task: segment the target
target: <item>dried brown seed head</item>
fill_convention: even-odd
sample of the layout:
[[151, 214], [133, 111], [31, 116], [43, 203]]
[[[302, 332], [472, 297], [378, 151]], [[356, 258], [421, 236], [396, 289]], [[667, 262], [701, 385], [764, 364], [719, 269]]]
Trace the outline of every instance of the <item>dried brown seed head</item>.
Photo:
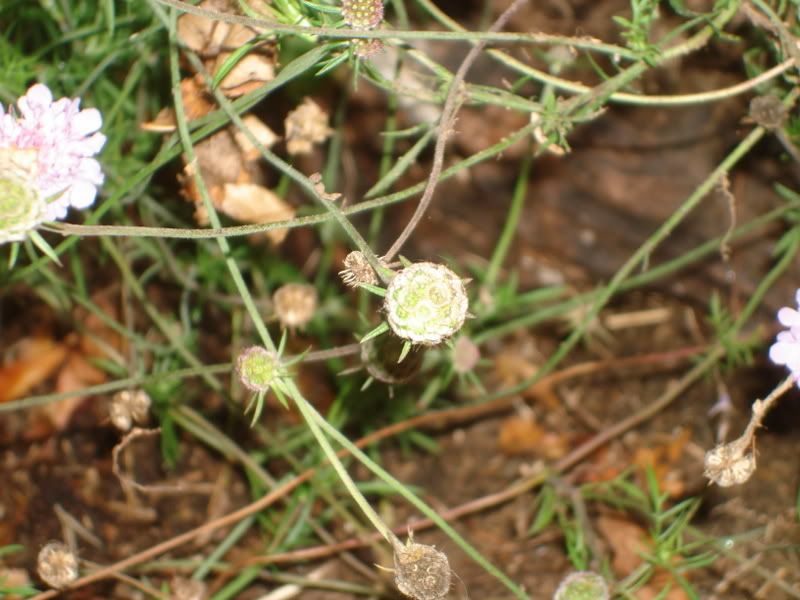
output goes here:
[[287, 150], [292, 156], [312, 153], [313, 145], [324, 141], [331, 135], [332, 131], [328, 125], [328, 114], [310, 98], [305, 98], [302, 104], [289, 113], [284, 122]]
[[756, 460], [753, 452], [744, 452], [739, 438], [733, 442], [726, 444], [721, 444], [705, 453], [704, 468], [704, 475], [713, 482], [722, 487], [728, 487], [746, 482], [752, 475], [756, 468]]
[[129, 431], [134, 423], [140, 424], [144, 424], [147, 420], [151, 404], [151, 399], [147, 393], [143, 390], [129, 391], [131, 390], [122, 390], [114, 395], [109, 405], [109, 416], [112, 423], [117, 429], [124, 432]]
[[315, 288], [308, 284], [290, 283], [282, 286], [274, 293], [273, 298], [274, 310], [282, 326], [290, 328], [304, 327], [313, 318], [317, 305], [317, 293]]
[[38, 554], [37, 563], [37, 572], [40, 578], [49, 586], [56, 589], [61, 589], [77, 579], [79, 574], [78, 565], [78, 557], [68, 546], [60, 542], [54, 541], [47, 543]]
[[410, 540], [406, 545], [395, 548], [394, 560], [395, 582], [399, 590], [407, 596], [416, 600], [440, 600], [448, 594], [451, 583], [451, 572], [447, 556], [432, 546], [415, 543]]
[[771, 95], [765, 95], [763, 96], [758, 96], [752, 99], [749, 106], [749, 116], [759, 125], [769, 130], [777, 129], [783, 126], [787, 115], [787, 108], [778, 97]]
[[204, 582], [176, 576], [170, 581], [170, 585], [172, 592], [172, 600], [204, 600], [207, 596], [207, 588]]
[[362, 252], [358, 251], [351, 251], [345, 258], [343, 263], [345, 268], [339, 274], [345, 284], [351, 287], [356, 287], [360, 284], [378, 285], [379, 281], [373, 269]]

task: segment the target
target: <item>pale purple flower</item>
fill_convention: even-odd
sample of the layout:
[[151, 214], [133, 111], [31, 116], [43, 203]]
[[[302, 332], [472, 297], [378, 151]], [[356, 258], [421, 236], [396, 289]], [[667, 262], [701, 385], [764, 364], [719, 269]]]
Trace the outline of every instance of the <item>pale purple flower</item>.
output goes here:
[[100, 151], [107, 138], [97, 130], [103, 125], [100, 112], [93, 108], [80, 110], [80, 99], [63, 98], [54, 102], [52, 94], [48, 87], [42, 84], [35, 84], [17, 101], [17, 110], [10, 106], [7, 113], [0, 103], [0, 148], [34, 149], [37, 154], [33, 181], [42, 197], [47, 198], [47, 208], [43, 220], [53, 220], [65, 218], [69, 207], [81, 209], [86, 208], [94, 202], [98, 186], [103, 183], [104, 177], [99, 162], [92, 157]]
[[[794, 378], [800, 382], [800, 311], [789, 307], [782, 307], [776, 315], [780, 323], [789, 328], [777, 334], [776, 342], [770, 347], [769, 354], [770, 360], [776, 364], [786, 366]], [[796, 302], [800, 308], [800, 288], [796, 293]]]

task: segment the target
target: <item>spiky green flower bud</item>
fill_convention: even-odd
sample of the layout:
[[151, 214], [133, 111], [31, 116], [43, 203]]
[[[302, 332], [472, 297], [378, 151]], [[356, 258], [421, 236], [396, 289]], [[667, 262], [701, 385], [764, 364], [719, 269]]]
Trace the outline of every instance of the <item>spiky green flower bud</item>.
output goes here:
[[443, 265], [427, 262], [413, 264], [398, 272], [390, 282], [385, 296], [384, 307], [389, 325], [397, 336], [413, 344], [436, 345], [453, 335], [461, 328], [467, 316], [468, 298], [463, 281], [452, 271]]
[[280, 373], [280, 362], [277, 355], [262, 347], [252, 346], [243, 351], [236, 360], [236, 370], [243, 385], [252, 391], [262, 393], [267, 392], [275, 382]]

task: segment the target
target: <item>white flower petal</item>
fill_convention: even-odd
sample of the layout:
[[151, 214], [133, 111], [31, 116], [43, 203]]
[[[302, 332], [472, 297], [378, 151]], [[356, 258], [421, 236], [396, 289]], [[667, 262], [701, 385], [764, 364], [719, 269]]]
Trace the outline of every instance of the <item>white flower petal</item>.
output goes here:
[[86, 181], [77, 181], [72, 186], [68, 192], [69, 196], [69, 202], [72, 207], [80, 209], [84, 209], [92, 205], [96, 196], [96, 187], [92, 184]]
[[788, 327], [795, 326], [800, 326], [800, 312], [794, 309], [787, 307], [783, 307], [778, 311], [777, 316], [778, 319], [781, 324]]
[[769, 350], [769, 357], [772, 362], [779, 365], [785, 365], [790, 360], [795, 350], [795, 346], [789, 343], [779, 341], [772, 345]]
[[102, 125], [102, 117], [100, 112], [97, 109], [91, 108], [80, 111], [72, 120], [72, 126], [73, 130], [83, 136], [86, 136], [98, 130]]
[[53, 99], [52, 93], [46, 85], [38, 83], [29, 88], [25, 96], [22, 97], [18, 103], [22, 103], [25, 99], [30, 105], [35, 106], [44, 107], [49, 105], [52, 103]]

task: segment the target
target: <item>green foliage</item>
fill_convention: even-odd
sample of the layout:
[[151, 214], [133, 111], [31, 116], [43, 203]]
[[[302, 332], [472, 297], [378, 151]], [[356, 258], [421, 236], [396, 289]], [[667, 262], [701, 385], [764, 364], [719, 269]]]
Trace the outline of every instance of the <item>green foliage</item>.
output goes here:
[[649, 64], [654, 65], [660, 52], [658, 46], [650, 42], [650, 36], [652, 27], [659, 17], [659, 0], [631, 0], [631, 17], [613, 16], [614, 21], [623, 29], [622, 36], [627, 41], [627, 46]]
[[[7, 596], [27, 598], [39, 594], [38, 590], [31, 586], [12, 586], [7, 584], [6, 578], [0, 575], [0, 598]], [[5, 556], [25, 550], [23, 546], [16, 544], [11, 544], [4, 546], [0, 546], [0, 560]]]
[[[659, 1], [632, 0], [630, 16], [616, 16], [626, 48], [578, 37], [557, 44], [577, 48], [574, 78], [599, 76], [603, 84], [588, 90], [532, 70], [502, 50], [513, 44], [526, 52], [542, 41], [523, 33], [516, 39], [463, 30], [427, 0], [415, 3], [417, 25], [429, 18], [442, 24], [411, 31], [403, 1], [388, 3], [390, 36], [375, 30], [413, 78], [409, 81], [356, 56], [354, 42], [341, 35], [339, 0], [275, 0], [264, 9], [277, 22], [263, 38], [275, 36], [281, 60], [276, 79], [236, 100], [215, 97], [218, 82], [249, 52], [248, 44], [229, 55], [207, 91], [219, 109], [164, 136], [141, 130], [140, 124], [173, 105], [173, 93], [194, 57], [176, 47], [168, 8], [155, 2], [34, 2], [11, 0], [0, 5], [0, 22], [9, 24], [0, 40], [0, 99], [7, 107], [35, 80], [47, 83], [57, 96], [77, 97], [102, 111], [108, 141], [102, 156], [107, 181], [97, 205], [72, 220], [98, 226], [99, 242], [38, 231], [26, 243], [0, 248], [0, 288], [26, 287], [55, 311], [65, 329], [83, 330], [72, 315], [78, 306], [104, 321], [130, 345], [97, 361], [124, 388], [143, 382], [153, 400], [164, 462], [174, 468], [186, 439], [205, 444], [244, 469], [253, 499], [275, 487], [270, 478], [276, 464], [286, 481], [310, 466], [320, 468], [318, 477], [285, 496], [283, 506], [260, 513], [252, 522], [274, 551], [292, 551], [318, 543], [311, 519], [332, 530], [344, 521], [361, 533], [368, 529], [355, 508], [369, 494], [367, 509], [400, 495], [433, 519], [437, 515], [419, 499], [426, 491], [399, 483], [380, 469], [381, 448], [374, 447], [362, 458], [340, 438], [415, 417], [432, 407], [450, 407], [465, 397], [484, 402], [487, 361], [456, 377], [450, 346], [429, 349], [416, 380], [362, 389], [368, 374], [342, 371], [360, 366], [360, 354], [346, 345], [387, 332], [379, 300], [367, 294], [386, 295], [383, 287], [344, 288], [334, 272], [337, 257], [363, 244], [363, 212], [373, 220], [367, 239], [384, 241], [389, 205], [416, 199], [426, 185], [416, 174], [442, 130], [434, 119], [403, 123], [411, 107], [441, 106], [456, 76], [453, 67], [437, 62], [433, 46], [490, 39], [490, 53], [512, 85], [457, 84], [457, 102], [477, 111], [499, 106], [525, 124], [505, 138], [447, 165], [440, 180], [466, 175], [473, 166], [502, 157], [516, 143], [526, 145], [512, 194], [501, 185], [482, 200], [497, 207], [511, 197], [503, 231], [489, 256], [475, 257], [468, 266], [476, 280], [466, 287], [472, 318], [462, 331], [486, 354], [504, 336], [562, 319], [579, 308], [601, 310], [613, 297], [680, 271], [717, 252], [718, 239], [637, 275], [642, 256], [635, 253], [612, 281], [583, 294], [563, 285], [526, 290], [509, 248], [523, 218], [537, 214], [526, 204], [526, 182], [539, 174], [539, 156], [547, 143], [568, 152], [575, 125], [597, 119], [618, 93], [665, 60], [670, 50], [703, 47], [714, 35], [720, 36], [739, 3], [729, 0], [717, 2], [711, 14], [694, 13], [680, 0], [668, 2], [680, 19], [664, 39], [656, 39]], [[241, 130], [240, 116], [251, 109], [278, 127], [290, 107], [311, 90], [342, 97], [334, 120], [336, 141], [322, 149], [326, 190], [356, 195], [334, 205], [302, 171], [318, 159], [289, 157], [281, 145], [262, 153], [268, 185], [299, 210], [290, 228], [305, 229], [281, 249], [254, 242], [230, 227], [214, 237], [192, 223], [191, 208], [183, 199], [175, 175], [191, 178], [195, 171], [179, 159], [221, 129]], [[717, 554], [686, 536], [698, 502], [691, 499], [672, 504], [649, 472], [645, 491], [626, 478], [565, 493], [553, 478], [538, 493], [530, 535], [557, 525], [562, 530], [569, 559], [580, 570], [608, 557], [595, 556], [590, 527], [595, 505], [613, 506], [646, 523], [652, 543], [642, 568], [617, 587], [630, 595], [657, 570], [667, 570], [690, 598], [698, 597], [686, 574], [711, 564]], [[373, 94], [383, 94], [388, 110], [373, 135], [383, 155], [376, 181], [366, 181], [345, 131], [362, 107], [351, 103], [337, 76], [346, 69]], [[243, 398], [231, 381], [230, 365], [237, 350], [257, 342], [298, 367], [284, 372], [271, 391]], [[281, 334], [270, 304], [271, 293], [283, 282], [313, 280], [321, 299], [320, 313], [306, 330]], [[728, 369], [748, 363], [763, 349], [764, 337], [740, 338], [742, 315], [731, 315], [717, 293], [708, 305], [713, 345], [722, 347]], [[774, 246], [777, 261], [793, 256], [800, 241], [800, 195], [780, 187], [787, 206], [760, 224], [783, 219], [786, 229]], [[347, 448], [374, 476], [341, 492], [339, 482], [349, 487], [348, 472], [319, 467], [324, 460], [338, 469], [331, 442]], [[745, 73], [756, 77], [780, 57], [781, 47], [767, 36], [742, 54]], [[641, 248], [647, 257], [704, 196], [703, 183]], [[559, 366], [587, 329], [580, 323], [520, 390]], [[438, 450], [436, 438], [412, 429], [397, 437], [404, 457]], [[444, 523], [437, 523], [455, 542], [520, 598], [523, 593]], [[118, 286], [128, 314], [105, 314], [94, 293], [110, 284]], [[316, 350], [346, 349], [309, 376], [300, 365]], [[245, 569], [218, 594], [234, 597], [259, 575], [259, 569]], [[800, 119], [791, 116], [784, 133], [791, 144], [800, 142]], [[311, 404], [330, 407], [324, 423], [306, 403], [318, 388], [324, 391]], [[216, 411], [216, 429], [197, 424], [209, 405]], [[793, 82], [775, 78], [765, 85], [784, 96]], [[58, 399], [53, 395], [23, 399], [14, 409]], [[325, 37], [280, 26], [327, 27]], [[726, 160], [734, 164], [753, 147], [740, 146]], [[284, 408], [302, 413], [303, 425], [286, 417]], [[253, 19], [265, 17], [241, 1], [242, 11]], [[732, 239], [753, 229], [750, 222], [733, 231]], [[198, 421], [185, 421], [187, 410], [197, 410]], [[571, 243], [577, 232], [566, 228], [563, 239]], [[357, 194], [369, 186], [366, 203]]]

